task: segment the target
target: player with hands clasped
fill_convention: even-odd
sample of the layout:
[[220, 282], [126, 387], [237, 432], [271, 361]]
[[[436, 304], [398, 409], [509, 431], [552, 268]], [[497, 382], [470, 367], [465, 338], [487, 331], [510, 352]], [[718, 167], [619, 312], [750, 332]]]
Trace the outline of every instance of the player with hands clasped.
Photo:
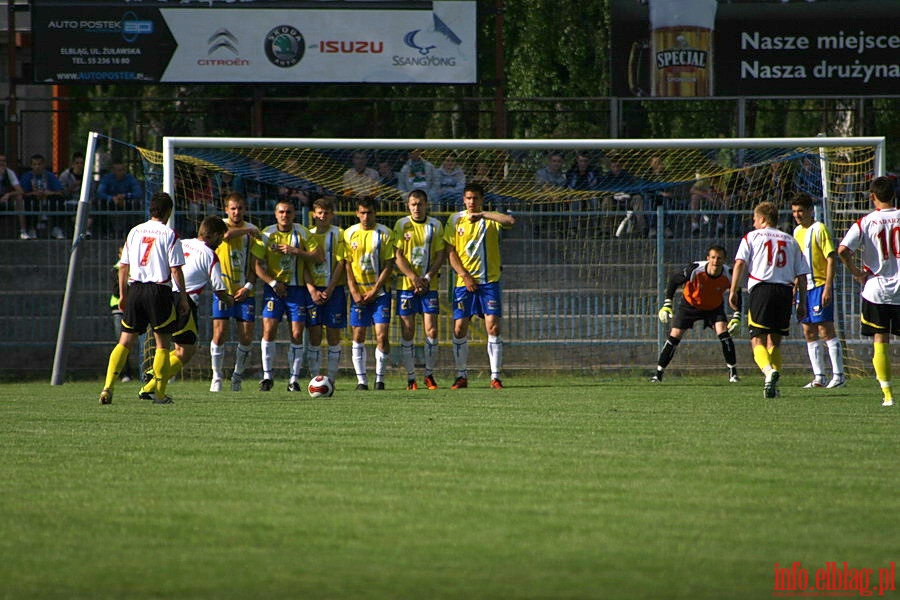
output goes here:
[[[893, 183], [888, 177], [877, 177], [870, 183], [870, 196], [875, 210], [860, 219], [852, 225], [840, 243], [837, 251], [839, 256], [856, 281], [862, 285], [861, 333], [873, 338], [873, 366], [883, 394], [883, 406], [892, 406], [894, 402], [891, 381], [891, 360], [889, 346], [891, 334], [900, 336], [900, 234], [900, 211], [895, 206], [895, 193]], [[861, 255], [862, 268], [856, 264], [854, 256], [858, 250]]]
[[[807, 388], [833, 388], [844, 387], [845, 382], [841, 344], [836, 334], [834, 322], [833, 286], [836, 258], [836, 249], [830, 232], [826, 226], [814, 218], [812, 197], [804, 193], [799, 193], [791, 200], [792, 214], [797, 225], [794, 230], [794, 236], [811, 270], [807, 277], [807, 302], [808, 314], [801, 322], [806, 340], [808, 354], [814, 374], [814, 379], [803, 387]], [[822, 340], [828, 353], [832, 367], [833, 378], [826, 384], [825, 371], [825, 360]]]
[[778, 209], [772, 202], [763, 202], [754, 207], [753, 220], [754, 230], [742, 237], [735, 259], [729, 302], [734, 311], [740, 308], [740, 285], [746, 276], [750, 293], [747, 318], [754, 360], [765, 376], [764, 398], [776, 398], [779, 394], [777, 385], [783, 360], [779, 348], [782, 337], [789, 333], [791, 312], [796, 290], [797, 303], [796, 314], [799, 321], [806, 316], [806, 276], [809, 272], [809, 268], [793, 236], [777, 229]]
[[422, 314], [423, 326], [425, 334], [425, 384], [430, 391], [438, 387], [433, 374], [437, 358], [438, 346], [439, 283], [438, 277], [446, 255], [443, 227], [438, 220], [427, 215], [428, 196], [424, 190], [417, 189], [409, 192], [407, 204], [410, 215], [398, 219], [394, 227], [395, 248], [395, 263], [400, 275], [397, 280], [397, 295], [396, 313], [401, 319], [401, 354], [407, 373], [407, 390], [417, 390], [413, 350], [413, 344], [416, 328], [415, 320], [417, 314]]
[[[702, 321], [705, 327], [713, 327], [720, 341], [724, 358], [729, 371], [729, 382], [736, 384], [739, 380], [736, 367], [736, 354], [732, 334], [739, 330], [741, 322], [740, 301], [738, 296], [738, 305], [729, 320], [725, 312], [725, 298], [731, 287], [731, 269], [725, 265], [726, 251], [722, 246], [714, 245], [708, 248], [705, 260], [692, 263], [670, 277], [665, 294], [666, 298], [658, 314], [659, 320], [664, 324], [672, 323], [672, 327], [658, 358], [656, 374], [651, 378], [651, 382], [662, 382], [665, 369], [671, 361], [685, 331], [692, 328], [695, 322]], [[673, 297], [678, 287], [683, 285], [682, 301], [673, 315]]]
[[260, 383], [260, 391], [270, 391], [274, 383], [273, 379], [275, 348], [278, 327], [283, 317], [287, 314], [291, 327], [288, 360], [290, 371], [288, 391], [295, 392], [304, 389], [299, 380], [304, 355], [303, 332], [309, 319], [308, 308], [311, 302], [310, 288], [314, 288], [307, 269], [307, 263], [320, 263], [324, 261], [324, 253], [308, 229], [302, 225], [294, 222], [295, 208], [291, 202], [279, 201], [275, 208], [276, 223], [264, 229], [262, 233], [265, 250], [265, 262], [256, 262], [257, 277], [264, 282], [263, 331], [261, 346], [263, 377]]

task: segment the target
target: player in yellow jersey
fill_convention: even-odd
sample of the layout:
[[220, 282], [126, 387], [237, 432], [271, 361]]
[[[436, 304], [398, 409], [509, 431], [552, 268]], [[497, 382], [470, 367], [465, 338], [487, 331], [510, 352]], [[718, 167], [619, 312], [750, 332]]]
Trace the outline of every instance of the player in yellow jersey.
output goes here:
[[334, 213], [334, 197], [326, 196], [313, 201], [313, 217], [314, 227], [310, 230], [324, 254], [324, 262], [311, 265], [310, 272], [314, 290], [310, 290], [312, 302], [308, 310], [309, 314], [308, 329], [309, 336], [308, 363], [312, 377], [321, 373], [321, 348], [323, 326], [328, 345], [327, 366], [327, 373], [333, 384], [338, 372], [342, 352], [341, 345], [341, 334], [347, 323], [346, 279], [344, 262], [345, 252], [343, 230], [332, 224]]
[[516, 219], [510, 214], [483, 210], [484, 188], [476, 183], [469, 183], [464, 190], [464, 210], [449, 216], [444, 232], [449, 262], [457, 275], [454, 296], [454, 354], [457, 371], [457, 377], [451, 389], [467, 388], [468, 328], [473, 314], [484, 317], [488, 338], [488, 353], [491, 370], [491, 388], [502, 389], [500, 374], [502, 366], [502, 343], [500, 325], [502, 314], [501, 296], [502, 292], [501, 281], [500, 232], [513, 226]]
[[[814, 219], [812, 198], [804, 193], [798, 193], [791, 201], [792, 215], [797, 225], [793, 233], [811, 271], [807, 276], [807, 316], [801, 322], [806, 340], [809, 358], [813, 369], [814, 379], [804, 387], [809, 388], [825, 387], [830, 388], [844, 387], [845, 381], [841, 343], [836, 335], [834, 323], [833, 283], [836, 265], [836, 248], [831, 233], [824, 224]], [[832, 368], [832, 378], [826, 385], [825, 362], [820, 338], [825, 342]]]
[[428, 389], [438, 389], [433, 373], [437, 358], [438, 344], [439, 285], [438, 276], [445, 259], [445, 242], [443, 238], [443, 227], [438, 220], [427, 215], [428, 198], [425, 190], [414, 190], [409, 193], [407, 205], [410, 215], [397, 220], [394, 229], [396, 267], [400, 273], [397, 282], [397, 298], [396, 313], [401, 319], [401, 354], [407, 373], [407, 390], [418, 390], [415, 374], [413, 343], [416, 328], [415, 319], [416, 314], [422, 314], [425, 337], [425, 384]]
[[288, 391], [300, 391], [305, 388], [299, 384], [299, 379], [303, 361], [303, 332], [308, 319], [308, 307], [311, 302], [310, 292], [313, 285], [309, 283], [306, 264], [310, 262], [321, 263], [324, 259], [323, 253], [307, 228], [294, 222], [296, 210], [290, 201], [279, 201], [275, 207], [276, 224], [265, 228], [262, 232], [266, 253], [265, 263], [257, 263], [257, 276], [264, 282], [263, 331], [261, 346], [263, 377], [260, 383], [260, 391], [270, 391], [274, 385], [273, 372], [277, 330], [282, 319], [286, 314], [291, 325], [290, 346], [288, 357], [290, 372]]
[[391, 297], [389, 291], [390, 278], [394, 267], [394, 241], [392, 231], [376, 221], [377, 215], [376, 201], [370, 197], [358, 198], [356, 215], [360, 222], [348, 228], [344, 232], [347, 283], [351, 297], [350, 314], [350, 323], [352, 330], [352, 359], [358, 382], [356, 390], [369, 390], [366, 370], [367, 356], [365, 344], [368, 327], [374, 327], [376, 342], [375, 358], [376, 390], [385, 390], [384, 380], [390, 349], [388, 336], [389, 332]]
[[235, 366], [231, 378], [231, 391], [240, 391], [244, 372], [251, 348], [255, 321], [255, 307], [256, 263], [265, 259], [265, 249], [260, 240], [261, 234], [255, 225], [246, 221], [247, 204], [245, 199], [239, 192], [231, 192], [224, 197], [226, 217], [224, 221], [228, 228], [223, 241], [216, 250], [227, 292], [234, 297], [234, 304], [229, 307], [216, 297], [212, 298], [212, 312], [213, 324], [210, 351], [212, 374], [210, 392], [221, 392], [224, 369], [225, 345], [229, 335], [229, 325], [231, 318], [237, 321], [238, 344], [235, 353]]

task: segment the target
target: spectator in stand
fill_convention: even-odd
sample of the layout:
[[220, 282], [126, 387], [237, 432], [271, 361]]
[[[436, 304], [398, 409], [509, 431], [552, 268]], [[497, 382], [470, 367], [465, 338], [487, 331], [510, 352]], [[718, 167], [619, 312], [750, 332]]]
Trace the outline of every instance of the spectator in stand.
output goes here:
[[425, 191], [429, 199], [436, 199], [439, 195], [439, 185], [437, 177], [436, 170], [433, 165], [422, 157], [421, 150], [416, 149], [409, 152], [409, 158], [402, 168], [399, 177], [400, 190], [404, 192], [409, 192], [415, 189], [421, 189]]
[[103, 210], [134, 210], [141, 207], [143, 195], [141, 185], [135, 177], [128, 172], [123, 161], [115, 160], [112, 165], [110, 172], [101, 178], [97, 191], [97, 197]]
[[567, 179], [565, 174], [562, 170], [563, 160], [562, 154], [555, 152], [548, 154], [546, 166], [540, 169], [535, 173], [536, 181], [539, 187], [550, 188], [563, 188], [567, 186]]
[[462, 168], [457, 165], [455, 156], [451, 152], [445, 156], [441, 165], [437, 170], [437, 176], [439, 187], [439, 202], [441, 210], [455, 211], [461, 208], [462, 200], [462, 195], [466, 182], [466, 176]]
[[[675, 203], [680, 187], [668, 185], [662, 186], [662, 183], [671, 184], [662, 155], [652, 155], [648, 167], [642, 178], [650, 185], [643, 195], [643, 207], [648, 228], [647, 238], [657, 238], [657, 222], [656, 211], [658, 206], [662, 206], [666, 211], [676, 208]], [[674, 237], [669, 223], [664, 229], [666, 237]]]
[[343, 174], [342, 183], [344, 196], [369, 196], [375, 194], [380, 176], [376, 170], [368, 166], [368, 153], [361, 151], [354, 151], [351, 158], [352, 166]]
[[[75, 152], [72, 157], [70, 166], [60, 174], [59, 179], [63, 187], [65, 209], [74, 216], [77, 210], [78, 203], [80, 199], [84, 171], [85, 161], [84, 155], [80, 152]], [[91, 237], [92, 218], [88, 216], [87, 229], [85, 233], [85, 237]]]
[[[566, 187], [572, 190], [583, 191], [597, 191], [600, 176], [591, 164], [590, 156], [583, 152], [577, 152], [575, 164], [566, 173]], [[581, 194], [570, 199], [566, 207], [569, 210], [579, 212], [585, 209], [590, 210], [596, 210], [597, 198], [593, 195], [588, 198]], [[570, 221], [569, 233], [576, 233], [581, 219], [573, 216]]]
[[215, 197], [218, 203], [225, 207], [225, 200], [231, 193], [235, 192], [245, 197], [246, 191], [243, 178], [228, 171], [219, 171], [214, 175]]
[[58, 178], [46, 168], [45, 158], [41, 154], [36, 154], [31, 157], [31, 170], [23, 176], [21, 182], [25, 200], [25, 208], [30, 211], [37, 211], [41, 213], [37, 225], [37, 235], [46, 235], [47, 229], [52, 227], [50, 234], [54, 239], [63, 240], [65, 236], [59, 224], [59, 217], [54, 217], [51, 222], [47, 212], [61, 212], [62, 206], [63, 188]]
[[28, 231], [26, 219], [24, 212], [24, 193], [17, 176], [15, 172], [7, 166], [7, 158], [5, 154], [0, 154], [0, 204], [3, 210], [13, 210], [18, 213], [18, 218], [20, 230], [19, 237], [24, 240], [31, 239], [35, 237]]
[[377, 169], [379, 177], [378, 183], [382, 185], [396, 188], [399, 184], [398, 179], [398, 173], [394, 170], [390, 160], [380, 160], [377, 164]]
[[[624, 169], [620, 160], [613, 158], [609, 165], [609, 172], [603, 175], [598, 182], [598, 188], [609, 193], [604, 196], [601, 205], [601, 210], [607, 213], [614, 211], [625, 210], [625, 217], [617, 224], [615, 232], [617, 238], [632, 231], [637, 227], [638, 232], [646, 231], [646, 225], [643, 213], [643, 201], [641, 196], [637, 191], [637, 179]], [[603, 231], [609, 232], [617, 219], [613, 216], [611, 224], [607, 218], [608, 225], [604, 227]]]
[[[705, 178], [698, 172], [696, 181], [690, 190], [690, 210], [695, 212], [691, 216], [691, 236], [695, 237], [701, 235], [701, 220], [705, 224], [710, 221], [709, 216], [704, 214], [701, 218], [700, 212], [705, 207], [716, 212], [728, 209], [726, 197], [718, 188], [715, 181], [710, 178]], [[717, 219], [716, 230], [716, 236], [724, 235], [726, 215], [719, 212]]]

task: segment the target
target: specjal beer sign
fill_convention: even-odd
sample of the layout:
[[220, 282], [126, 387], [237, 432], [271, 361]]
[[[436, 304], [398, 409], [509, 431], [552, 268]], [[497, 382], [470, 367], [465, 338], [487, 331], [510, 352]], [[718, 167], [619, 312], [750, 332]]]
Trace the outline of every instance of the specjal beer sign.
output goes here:
[[895, 31], [897, 3], [878, 0], [743, 0], [739, 3], [711, 0], [611, 0], [611, 94], [618, 96], [689, 97], [732, 96], [897, 95], [900, 91], [900, 32]]

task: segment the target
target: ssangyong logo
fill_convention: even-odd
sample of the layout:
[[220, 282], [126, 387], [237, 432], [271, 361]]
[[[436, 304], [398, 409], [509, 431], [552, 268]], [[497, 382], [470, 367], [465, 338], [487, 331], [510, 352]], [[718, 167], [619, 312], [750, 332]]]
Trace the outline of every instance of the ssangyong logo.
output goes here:
[[454, 31], [435, 14], [433, 14], [433, 28], [411, 30], [404, 35], [403, 41], [406, 46], [417, 51], [417, 56], [410, 56], [396, 55], [392, 56], [392, 63], [396, 66], [443, 67], [456, 67], [456, 55], [441, 55], [434, 52], [449, 46], [460, 46], [463, 42]]
[[265, 38], [265, 53], [270, 62], [278, 67], [287, 68], [294, 66], [302, 60], [305, 49], [305, 41], [299, 30], [292, 26], [286, 25], [280, 25], [269, 31]]

